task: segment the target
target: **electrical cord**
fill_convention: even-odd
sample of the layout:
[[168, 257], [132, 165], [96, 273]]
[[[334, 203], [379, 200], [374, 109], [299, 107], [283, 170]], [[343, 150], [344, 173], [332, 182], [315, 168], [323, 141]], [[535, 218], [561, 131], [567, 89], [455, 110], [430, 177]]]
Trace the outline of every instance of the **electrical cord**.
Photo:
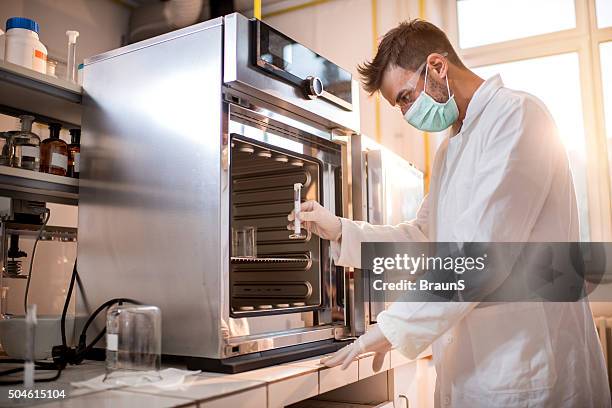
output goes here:
[[43, 218], [43, 223], [39, 230], [33, 246], [27, 279], [24, 298], [24, 315], [27, 315], [28, 297], [31, 279], [36, 249], [39, 242], [41, 238], [45, 228], [50, 218], [50, 210], [46, 207]]
[[61, 327], [60, 325], [62, 345], [67, 348], [66, 334], [65, 321], [72, 293], [74, 286], [75, 281], [78, 274], [77, 269], [77, 260], [76, 258], [73, 267], [73, 269], [69, 286], [66, 299], [64, 303], [61, 318]]
[[[142, 304], [141, 302], [128, 298], [117, 298], [106, 301], [95, 310], [89, 317], [82, 329], [79, 337], [79, 341], [76, 347], [69, 347], [67, 344], [65, 323], [70, 301], [73, 293], [75, 280], [79, 280], [77, 265], [77, 260], [75, 260], [69, 286], [62, 312], [60, 325], [62, 344], [53, 347], [52, 352], [53, 362], [35, 362], [36, 368], [40, 370], [57, 370], [56, 376], [46, 378], [37, 378], [34, 382], [49, 382], [57, 380], [60, 376], [67, 364], [76, 365], [80, 364], [88, 353], [106, 333], [106, 327], [98, 333], [92, 342], [87, 345], [86, 336], [87, 330], [101, 312], [116, 304], [130, 303], [135, 304]], [[9, 369], [0, 372], [0, 376], [9, 375], [23, 371], [23, 367]], [[23, 364], [24, 360], [14, 359], [1, 359], [0, 363], [13, 364]], [[0, 385], [19, 385], [23, 383], [23, 380], [9, 380], [5, 381], [0, 381]], [[39, 232], [39, 239], [49, 217], [48, 216]], [[32, 260], [35, 252], [33, 248]], [[31, 269], [29, 275], [31, 275]]]
[[[56, 380], [60, 377], [62, 370], [57, 368], [48, 368], [40, 367], [36, 362], [36, 370], [57, 370], [57, 373], [53, 377], [43, 378], [35, 378], [35, 383], [47, 382], [51, 382]], [[0, 386], [17, 385], [23, 385], [23, 379], [19, 379], [17, 380], [6, 380], [0, 381]], [[0, 372], [0, 376], [16, 373], [23, 371], [23, 367], [17, 367], [19, 368], [11, 369]]]
[[74, 287], [75, 281], [79, 279], [77, 267], [77, 259], [75, 259], [73, 270], [69, 287], [62, 313], [61, 324], [62, 344], [52, 348], [52, 355], [55, 363], [63, 369], [68, 364], [76, 365], [81, 363], [87, 354], [103, 337], [106, 333], [106, 326], [101, 330], [89, 345], [86, 341], [86, 335], [89, 327], [100, 313], [115, 304], [129, 303], [136, 304], [142, 304], [135, 300], [127, 298], [116, 298], [105, 302], [96, 309], [89, 317], [82, 329], [80, 334], [78, 343], [76, 347], [67, 347], [65, 323], [67, 312]]

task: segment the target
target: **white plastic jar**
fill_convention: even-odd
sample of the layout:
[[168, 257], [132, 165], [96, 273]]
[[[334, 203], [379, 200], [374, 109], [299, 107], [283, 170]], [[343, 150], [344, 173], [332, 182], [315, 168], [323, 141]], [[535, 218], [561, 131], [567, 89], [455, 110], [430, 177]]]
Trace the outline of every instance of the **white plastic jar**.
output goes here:
[[19, 65], [36, 71], [45, 74], [47, 67], [47, 48], [39, 41], [39, 25], [33, 20], [21, 17], [13, 17], [8, 19], [6, 23], [5, 42], [5, 61]]

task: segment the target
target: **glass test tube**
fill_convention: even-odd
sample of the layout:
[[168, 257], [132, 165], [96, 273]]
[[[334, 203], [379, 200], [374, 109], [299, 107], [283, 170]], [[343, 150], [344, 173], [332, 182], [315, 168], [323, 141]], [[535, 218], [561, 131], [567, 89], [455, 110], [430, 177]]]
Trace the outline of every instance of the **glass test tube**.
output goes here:
[[294, 186], [294, 232], [288, 237], [291, 239], [302, 239], [306, 236], [301, 234], [301, 221], [299, 217], [301, 208], [301, 188], [304, 186], [300, 183], [295, 183]]

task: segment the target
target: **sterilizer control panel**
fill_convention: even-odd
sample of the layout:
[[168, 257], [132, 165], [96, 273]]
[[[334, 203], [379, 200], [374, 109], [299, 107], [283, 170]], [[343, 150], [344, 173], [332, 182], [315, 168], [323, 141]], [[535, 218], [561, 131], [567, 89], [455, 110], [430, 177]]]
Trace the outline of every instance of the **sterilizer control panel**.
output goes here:
[[349, 72], [262, 22], [254, 19], [250, 21], [251, 27], [251, 60], [253, 65], [273, 76], [290, 83], [299, 88], [305, 98], [311, 99], [322, 98], [346, 110], [352, 110], [352, 76]]

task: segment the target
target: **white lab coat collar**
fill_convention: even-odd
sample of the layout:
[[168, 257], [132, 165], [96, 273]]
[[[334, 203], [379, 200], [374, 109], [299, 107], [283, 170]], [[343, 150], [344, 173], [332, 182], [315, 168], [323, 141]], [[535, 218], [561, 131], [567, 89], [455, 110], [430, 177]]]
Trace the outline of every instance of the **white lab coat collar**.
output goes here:
[[462, 126], [462, 131], [469, 128], [471, 124], [482, 112], [495, 93], [504, 86], [501, 76], [497, 74], [484, 81], [478, 88], [472, 97], [468, 105], [465, 117]]

